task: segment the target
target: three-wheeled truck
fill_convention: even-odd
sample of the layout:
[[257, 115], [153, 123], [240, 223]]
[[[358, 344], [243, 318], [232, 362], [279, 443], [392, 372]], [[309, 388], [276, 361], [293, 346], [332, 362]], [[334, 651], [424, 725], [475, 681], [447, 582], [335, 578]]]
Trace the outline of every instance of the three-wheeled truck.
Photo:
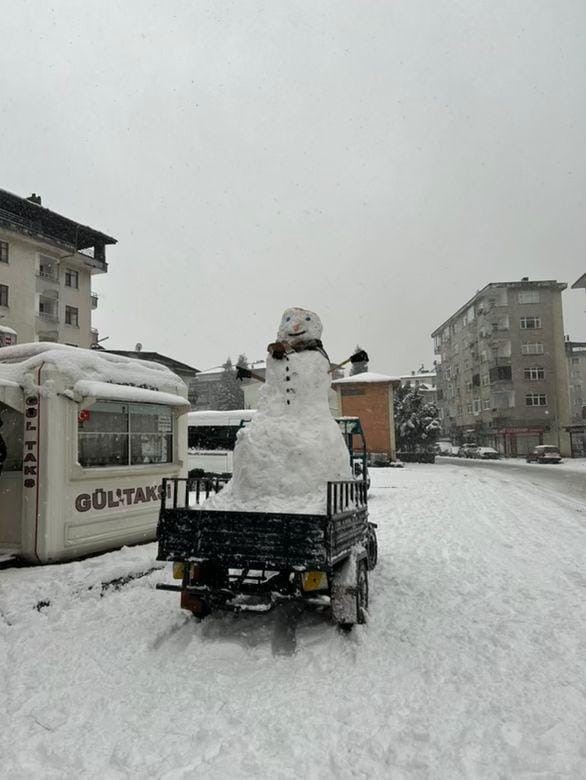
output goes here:
[[365, 621], [368, 607], [368, 573], [377, 563], [376, 525], [368, 521], [367, 492], [365, 480], [327, 482], [326, 514], [315, 514], [206, 510], [203, 501], [222, 488], [226, 479], [164, 479], [158, 528], [158, 560], [173, 562], [173, 575], [181, 584], [157, 584], [158, 589], [181, 592], [181, 606], [201, 619], [215, 610], [269, 609], [281, 601], [296, 599], [324, 604], [329, 596], [333, 620], [346, 630]]

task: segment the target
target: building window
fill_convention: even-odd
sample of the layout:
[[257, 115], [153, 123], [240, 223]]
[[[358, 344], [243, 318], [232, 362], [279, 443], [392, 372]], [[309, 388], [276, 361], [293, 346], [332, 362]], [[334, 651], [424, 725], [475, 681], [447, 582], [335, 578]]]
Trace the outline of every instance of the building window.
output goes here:
[[521, 353], [525, 355], [542, 354], [544, 351], [542, 343], [537, 342], [535, 343], [522, 343], [521, 348]]
[[544, 380], [544, 367], [530, 367], [524, 369], [524, 377], [526, 380], [533, 381]]
[[481, 411], [481, 400], [479, 399], [474, 399], [473, 402], [473, 413], [476, 415], [480, 413]]
[[467, 414], [472, 414], [472, 404], [470, 403], [468, 403], [466, 408], [467, 412]]
[[39, 255], [39, 276], [43, 278], [58, 282], [58, 264], [56, 259], [49, 256]]
[[544, 394], [534, 393], [530, 393], [525, 395], [525, 402], [526, 406], [547, 406], [547, 396]]
[[9, 259], [9, 246], [8, 242], [0, 241], [0, 262], [8, 263]]
[[540, 303], [540, 295], [539, 291], [524, 291], [518, 293], [518, 304], [531, 304]]
[[488, 374], [486, 374], [482, 376], [482, 378], [481, 382], [482, 386], [488, 386], [490, 383], [490, 379]]
[[0, 306], [8, 307], [9, 293], [9, 287], [6, 285], [0, 284]]
[[541, 317], [522, 317], [520, 320], [520, 325], [521, 329], [541, 329]]
[[77, 289], [79, 288], [79, 275], [78, 271], [67, 269], [65, 273], [65, 286]]
[[79, 327], [79, 323], [78, 318], [79, 312], [78, 308], [70, 306], [65, 306], [65, 324], [75, 327]]
[[497, 366], [490, 369], [489, 374], [490, 380], [491, 382], [502, 381], [512, 381], [512, 370], [511, 366]]
[[97, 401], [88, 409], [81, 412], [78, 422], [78, 460], [81, 466], [88, 468], [110, 466], [122, 466], [172, 462], [173, 446], [172, 411], [166, 406], [155, 404], [128, 404], [112, 401]]
[[490, 399], [484, 399], [483, 405], [484, 409], [485, 410], [489, 410], [491, 405]]

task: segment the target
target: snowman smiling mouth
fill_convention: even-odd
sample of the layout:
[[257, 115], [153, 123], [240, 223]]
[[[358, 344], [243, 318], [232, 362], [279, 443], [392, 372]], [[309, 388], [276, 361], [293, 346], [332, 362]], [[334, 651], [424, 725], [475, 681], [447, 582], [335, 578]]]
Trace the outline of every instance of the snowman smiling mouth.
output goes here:
[[301, 332], [293, 333], [289, 333], [288, 335], [293, 338], [306, 334], [306, 331], [299, 331]]

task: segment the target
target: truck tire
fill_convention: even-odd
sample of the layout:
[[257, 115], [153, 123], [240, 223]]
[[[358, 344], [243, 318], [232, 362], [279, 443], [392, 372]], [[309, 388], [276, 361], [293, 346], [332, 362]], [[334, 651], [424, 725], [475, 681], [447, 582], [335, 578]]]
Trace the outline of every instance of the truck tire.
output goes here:
[[357, 587], [356, 592], [357, 606], [356, 610], [357, 616], [357, 623], [362, 625], [366, 623], [369, 600], [368, 574], [367, 571], [367, 561], [363, 560], [358, 564], [357, 579]]
[[368, 533], [366, 544], [367, 558], [367, 567], [369, 571], [373, 570], [377, 564], [378, 556], [378, 544], [376, 534], [374, 528], [370, 527]]
[[356, 569], [356, 583], [354, 589], [354, 599], [355, 601], [353, 610], [355, 617], [352, 621], [345, 617], [338, 621], [338, 627], [344, 631], [350, 631], [355, 624], [366, 624], [369, 599], [368, 576], [368, 570], [366, 558], [358, 562]]

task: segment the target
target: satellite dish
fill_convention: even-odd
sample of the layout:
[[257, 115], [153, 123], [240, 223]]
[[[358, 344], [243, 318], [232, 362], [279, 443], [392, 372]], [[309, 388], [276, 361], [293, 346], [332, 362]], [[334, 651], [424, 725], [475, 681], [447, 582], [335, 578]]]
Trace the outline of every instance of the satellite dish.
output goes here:
[[135, 345], [135, 351], [137, 352], [141, 352], [142, 348], [142, 342], [141, 344], [140, 342]]

